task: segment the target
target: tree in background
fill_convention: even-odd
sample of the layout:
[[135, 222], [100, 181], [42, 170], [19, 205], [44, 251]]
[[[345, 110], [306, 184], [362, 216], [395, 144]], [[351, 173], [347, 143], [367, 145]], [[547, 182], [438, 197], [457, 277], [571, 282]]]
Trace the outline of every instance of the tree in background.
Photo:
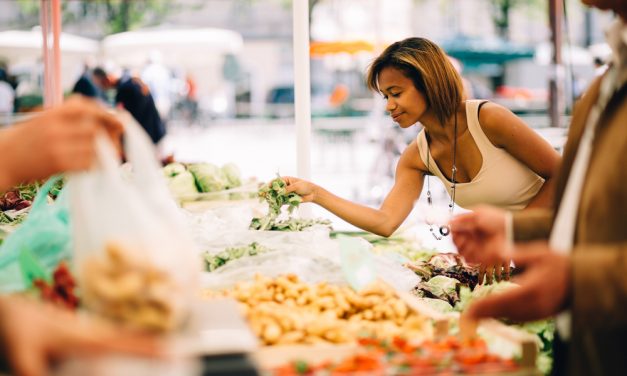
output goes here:
[[[61, 3], [63, 24], [69, 24], [87, 18], [102, 19], [106, 24], [105, 34], [111, 34], [127, 31], [151, 24], [157, 24], [162, 21], [166, 14], [177, 10], [181, 6], [167, 0], [81, 0], [69, 2], [65, 1]], [[33, 26], [39, 24], [39, 11], [40, 5], [39, 1], [29, 0], [17, 0], [21, 12], [20, 23], [24, 26]]]
[[[322, 0], [308, 0], [309, 8], [309, 12], [308, 17], [309, 15], [309, 27], [310, 31], [311, 31], [312, 19], [312, 14], [313, 10], [318, 3]], [[281, 0], [282, 5], [286, 8], [291, 8], [292, 6], [292, 2], [295, 0]], [[311, 32], [310, 33], [310, 40], [311, 38]]]
[[492, 12], [491, 17], [497, 33], [497, 35], [505, 40], [509, 40], [509, 36], [510, 14], [513, 9], [521, 5], [529, 7], [535, 6], [546, 5], [546, 1], [540, 0], [488, 0], [491, 6]]

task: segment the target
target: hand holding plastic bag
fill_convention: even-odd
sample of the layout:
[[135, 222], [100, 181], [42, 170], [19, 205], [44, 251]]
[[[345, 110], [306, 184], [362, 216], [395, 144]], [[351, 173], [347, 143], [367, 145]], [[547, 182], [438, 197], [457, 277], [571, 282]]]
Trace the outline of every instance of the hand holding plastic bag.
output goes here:
[[171, 197], [155, 157], [155, 152], [147, 136], [130, 116], [126, 113], [123, 118], [125, 125], [125, 151], [133, 169], [131, 182], [124, 180], [119, 173], [119, 162], [112, 144], [104, 137], [99, 137], [96, 142], [98, 166], [90, 171], [70, 176], [68, 184], [71, 197], [71, 210], [74, 239], [75, 262], [84, 303], [90, 309], [114, 320], [139, 328], [160, 331], [168, 331], [179, 327], [186, 316], [197, 287], [200, 265], [192, 242], [184, 227], [180, 212]]

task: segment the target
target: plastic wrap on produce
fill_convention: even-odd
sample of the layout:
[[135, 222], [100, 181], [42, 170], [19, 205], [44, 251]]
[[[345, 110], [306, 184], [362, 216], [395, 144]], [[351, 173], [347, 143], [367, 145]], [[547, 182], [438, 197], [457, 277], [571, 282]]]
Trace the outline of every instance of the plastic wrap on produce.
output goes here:
[[247, 206], [238, 205], [214, 209], [200, 213], [192, 213], [184, 211], [189, 230], [197, 247], [202, 250], [209, 248], [237, 242], [237, 235], [247, 231], [252, 213], [252, 209]]
[[331, 241], [329, 237], [330, 229], [325, 226], [313, 226], [303, 231], [296, 232], [282, 231], [263, 231], [249, 230], [250, 220], [253, 216], [253, 210], [250, 206], [239, 205], [230, 207], [217, 208], [200, 214], [194, 213], [187, 213], [187, 223], [196, 244], [203, 252], [218, 253], [229, 247], [240, 246], [256, 242], [277, 250], [288, 249], [293, 246], [310, 246], [314, 244], [322, 244]]
[[[252, 231], [257, 234], [255, 240], [272, 251], [252, 257], [245, 257], [233, 261], [211, 273], [204, 273], [202, 279], [203, 287], [215, 290], [229, 288], [242, 281], [252, 281], [257, 273], [272, 278], [289, 273], [297, 275], [305, 283], [316, 283], [324, 281], [334, 284], [346, 284], [342, 270], [339, 252], [339, 242], [331, 239], [321, 231], [294, 233]], [[410, 291], [419, 281], [418, 276], [398, 263], [383, 256], [371, 254], [374, 261], [374, 275], [400, 291]]]

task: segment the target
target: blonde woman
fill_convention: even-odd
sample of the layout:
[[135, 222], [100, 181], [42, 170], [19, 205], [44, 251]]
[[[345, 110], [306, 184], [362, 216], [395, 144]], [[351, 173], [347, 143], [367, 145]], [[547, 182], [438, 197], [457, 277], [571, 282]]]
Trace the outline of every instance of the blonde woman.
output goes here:
[[469, 100], [464, 99], [462, 79], [440, 47], [425, 38], [409, 38], [390, 45], [370, 66], [367, 75], [367, 83], [370, 89], [381, 93], [387, 102], [386, 111], [401, 128], [408, 128], [418, 123], [424, 127], [415, 140], [407, 146], [397, 165], [394, 185], [378, 210], [345, 200], [310, 182], [292, 177], [286, 178], [288, 189], [301, 195], [305, 201], [320, 205], [351, 224], [370, 232], [388, 237], [399, 227], [409, 214], [422, 191], [425, 178], [433, 175], [443, 182], [451, 197], [451, 202], [466, 208], [479, 204], [488, 204], [510, 210], [521, 210], [528, 207], [549, 205], [554, 172], [561, 158], [552, 147], [510, 111], [499, 105], [485, 101]]

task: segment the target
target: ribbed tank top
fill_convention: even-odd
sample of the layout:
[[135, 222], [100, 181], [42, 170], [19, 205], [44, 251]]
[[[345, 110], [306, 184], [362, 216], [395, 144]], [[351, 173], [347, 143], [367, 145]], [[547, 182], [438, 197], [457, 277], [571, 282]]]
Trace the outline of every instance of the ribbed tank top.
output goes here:
[[[467, 100], [466, 105], [466, 113], [468, 128], [482, 156], [483, 162], [478, 174], [469, 183], [456, 183], [456, 204], [466, 209], [479, 204], [487, 204], [509, 210], [519, 210], [524, 209], [541, 188], [545, 180], [503, 149], [494, 146], [482, 130], [478, 117], [480, 104], [486, 101], [476, 100]], [[427, 167], [427, 158], [430, 158], [429, 166], [431, 174], [439, 178], [451, 196], [451, 183], [442, 173], [429, 152], [424, 128], [417, 136], [417, 144], [422, 161]]]

